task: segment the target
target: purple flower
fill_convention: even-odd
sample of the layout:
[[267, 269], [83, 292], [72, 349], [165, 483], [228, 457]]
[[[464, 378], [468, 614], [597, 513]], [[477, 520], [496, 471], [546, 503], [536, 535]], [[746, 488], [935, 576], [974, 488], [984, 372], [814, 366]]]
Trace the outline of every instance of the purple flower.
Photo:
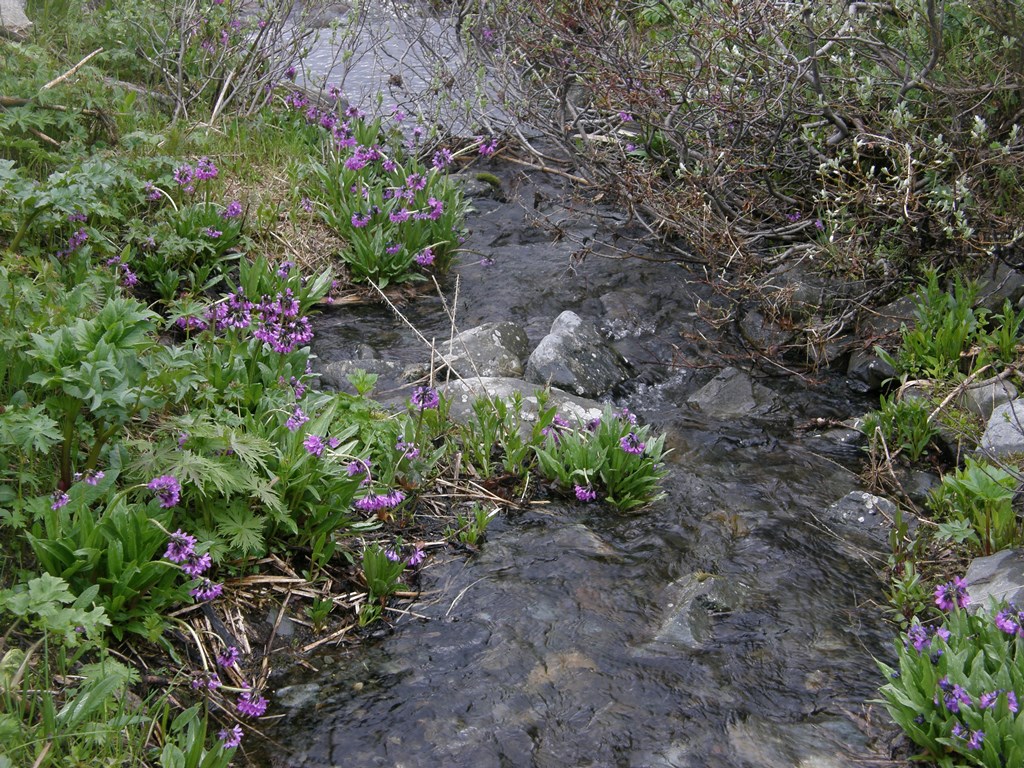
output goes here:
[[1016, 695], [1014, 691], [1007, 691], [1007, 700], [1008, 708], [1010, 712], [1016, 714], [1019, 708], [1017, 699]]
[[238, 648], [234, 646], [228, 646], [222, 654], [216, 657], [216, 663], [222, 667], [227, 668], [235, 666], [239, 660], [241, 654]]
[[997, 614], [994, 621], [996, 627], [1005, 633], [1012, 635], [1017, 634], [1020, 630], [1020, 625], [1018, 621], [1018, 615], [1015, 609], [1011, 607], [1004, 609]]
[[967, 590], [967, 583], [963, 578], [955, 576], [953, 580], [942, 585], [937, 586], [934, 593], [936, 605], [943, 611], [950, 611], [957, 607], [964, 608], [969, 604], [970, 600]]
[[209, 601], [215, 599], [221, 595], [223, 590], [223, 585], [214, 583], [209, 578], [203, 578], [199, 585], [190, 590], [190, 594], [196, 599], [202, 601]]
[[176, 168], [173, 175], [175, 182], [180, 186], [188, 186], [193, 180], [193, 168], [187, 163]]
[[364, 227], [370, 223], [371, 217], [368, 213], [356, 212], [351, 216], [351, 225], [355, 228], [360, 228]]
[[425, 551], [421, 548], [417, 548], [409, 557], [406, 563], [410, 566], [417, 566], [425, 559]]
[[634, 120], [633, 116], [629, 113], [625, 111], [619, 111], [618, 114], [620, 120], [624, 122], [631, 122]]
[[322, 455], [326, 447], [327, 447], [322, 437], [314, 434], [310, 434], [306, 438], [303, 444], [306, 451], [311, 455], [318, 457]]
[[368, 512], [372, 512], [395, 507], [405, 499], [404, 493], [400, 490], [396, 489], [386, 494], [370, 494], [357, 500], [354, 505], [358, 509]]
[[297, 71], [295, 66], [289, 66], [285, 71], [284, 76], [289, 80], [294, 81], [297, 75]]
[[408, 220], [412, 214], [408, 209], [403, 207], [397, 211], [391, 212], [389, 216], [390, 221], [394, 223], [402, 223]]
[[928, 633], [925, 627], [919, 624], [915, 623], [908, 630], [906, 634], [906, 640], [908, 644], [913, 645], [914, 649], [919, 653], [929, 646], [930, 640]]
[[596, 491], [589, 486], [582, 486], [578, 484], [574, 486], [574, 492], [577, 499], [582, 502], [591, 502], [596, 500], [598, 495]]
[[432, 387], [426, 386], [419, 386], [414, 389], [410, 398], [412, 404], [421, 410], [433, 409], [439, 407], [440, 399], [437, 390]]
[[984, 738], [984, 732], [980, 730], [973, 731], [967, 744], [967, 748], [970, 750], [976, 750], [980, 749]]
[[268, 703], [266, 699], [255, 692], [250, 690], [245, 690], [240, 696], [236, 706], [238, 711], [243, 715], [250, 717], [260, 717], [265, 713]]
[[53, 492], [52, 497], [51, 510], [55, 511], [61, 509], [69, 503], [70, 499], [69, 495], [63, 491], [58, 490]]
[[346, 465], [346, 472], [349, 477], [353, 477], [364, 474], [369, 474], [369, 463], [361, 460], [353, 460]]
[[221, 687], [222, 683], [219, 677], [216, 673], [209, 674], [205, 673], [198, 673], [192, 680], [190, 684], [192, 690], [206, 689], [212, 691]]
[[236, 200], [229, 203], [221, 214], [223, 219], [230, 219], [240, 217], [243, 211], [241, 203]]
[[981, 694], [979, 701], [979, 709], [987, 709], [994, 706], [1001, 692], [997, 690]]
[[798, 211], [797, 212], [793, 212], [786, 215], [786, 219], [791, 223], [794, 223], [798, 221], [802, 218], [802, 214]]
[[309, 417], [305, 414], [301, 408], [296, 407], [291, 415], [286, 422], [286, 426], [290, 432], [294, 432], [298, 430], [300, 426], [308, 421]]
[[[963, 687], [958, 684], [951, 684], [947, 676], [939, 680], [939, 687], [943, 693], [943, 703], [946, 709], [951, 713], [958, 713], [961, 705], [971, 706], [972, 701], [969, 695]], [[936, 695], [934, 702], [937, 707], [939, 704], [939, 699]]]
[[230, 729], [222, 729], [218, 734], [218, 738], [222, 743], [223, 749], [232, 749], [238, 747], [242, 739], [243, 733], [241, 726], [237, 724]]
[[195, 179], [200, 180], [209, 180], [217, 177], [218, 173], [218, 169], [210, 159], [204, 156], [197, 163], [194, 172]]
[[413, 258], [419, 266], [429, 266], [434, 262], [435, 256], [431, 248], [428, 247], [424, 249]]
[[498, 142], [497, 138], [493, 138], [488, 141], [484, 141], [482, 136], [477, 138], [481, 142], [478, 151], [481, 156], [488, 156], [493, 155], [497, 150]]
[[300, 206], [308, 213], [313, 211], [313, 204], [309, 197], [303, 197], [300, 202]]
[[432, 161], [433, 167], [438, 170], [442, 170], [452, 164], [453, 158], [451, 151], [446, 148], [442, 148], [433, 154]]
[[181, 486], [175, 476], [170, 475], [166, 475], [155, 478], [148, 483], [147, 487], [157, 495], [160, 500], [160, 506], [164, 508], [169, 508], [174, 506], [179, 502]]
[[207, 570], [212, 566], [212, 557], [208, 552], [201, 554], [191, 551], [180, 561], [182, 571], [191, 578], [198, 578]]
[[634, 432], [630, 432], [620, 440], [620, 447], [627, 453], [638, 455], [644, 454], [645, 444], [641, 442]]
[[402, 458], [413, 459], [417, 458], [420, 453], [415, 444], [400, 440], [396, 444], [396, 450], [402, 452]]
[[401, 558], [397, 552], [393, 549], [389, 548], [384, 553], [386, 559], [392, 562], [399, 562]]
[[105, 472], [96, 470], [90, 469], [82, 473], [74, 473], [74, 481], [82, 481], [91, 486], [96, 486], [105, 476]]
[[293, 261], [283, 261], [279, 266], [276, 272], [276, 276], [283, 278], [287, 278], [291, 270], [295, 266]]
[[194, 554], [194, 548], [197, 542], [196, 538], [183, 531], [179, 528], [175, 533], [171, 534], [167, 549], [164, 555], [165, 558], [173, 563], [181, 563], [185, 561]]
[[211, 226], [212, 227], [208, 227], [204, 230], [204, 234], [211, 239], [215, 239], [219, 238], [223, 234], [222, 231], [218, 230]]

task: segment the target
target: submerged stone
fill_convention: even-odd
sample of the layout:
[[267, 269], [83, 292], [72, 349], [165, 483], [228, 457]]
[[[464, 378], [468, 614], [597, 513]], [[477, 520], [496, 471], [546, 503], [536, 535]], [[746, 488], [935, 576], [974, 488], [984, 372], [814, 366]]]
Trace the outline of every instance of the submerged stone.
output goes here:
[[727, 367], [707, 384], [688, 398], [687, 402], [709, 416], [723, 418], [753, 415], [767, 411], [772, 405], [773, 395], [771, 391], [756, 382], [746, 373], [733, 367]]
[[446, 351], [442, 358], [445, 364], [459, 377], [520, 377], [523, 373], [522, 359], [527, 355], [529, 342], [525, 330], [513, 322], [497, 322], [485, 324], [462, 332], [441, 347]]

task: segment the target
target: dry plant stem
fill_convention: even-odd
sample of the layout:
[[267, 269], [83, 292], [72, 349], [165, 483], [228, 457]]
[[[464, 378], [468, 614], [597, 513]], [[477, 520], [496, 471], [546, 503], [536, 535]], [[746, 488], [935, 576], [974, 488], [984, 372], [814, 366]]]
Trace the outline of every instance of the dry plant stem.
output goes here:
[[[401, 311], [373, 281], [368, 281], [369, 285], [376, 291], [394, 313], [424, 344], [430, 351], [432, 357], [436, 356], [440, 357], [435, 345], [424, 336], [408, 319]], [[457, 376], [459, 372], [453, 371]]]
[[105, 50], [102, 47], [95, 50], [83, 58], [81, 61], [66, 72], [42, 86], [41, 90], [48, 90], [72, 76], [91, 59]]

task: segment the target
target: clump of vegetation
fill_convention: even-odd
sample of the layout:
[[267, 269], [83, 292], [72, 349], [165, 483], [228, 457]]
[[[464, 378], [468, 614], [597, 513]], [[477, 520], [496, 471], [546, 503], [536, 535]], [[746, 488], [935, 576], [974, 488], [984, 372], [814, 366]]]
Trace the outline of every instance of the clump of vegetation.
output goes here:
[[1012, 606], [981, 607], [975, 614], [964, 610], [969, 602], [966, 584], [958, 577], [936, 588], [935, 601], [942, 616], [925, 624], [915, 619], [897, 644], [898, 665], [879, 664], [886, 681], [881, 690], [886, 708], [914, 744], [923, 750], [916, 759], [931, 761], [940, 766], [973, 765], [995, 768], [1017, 764], [1024, 759], [1024, 722], [1019, 716], [1019, 695], [1024, 689], [1024, 656], [1019, 638], [1024, 617]]

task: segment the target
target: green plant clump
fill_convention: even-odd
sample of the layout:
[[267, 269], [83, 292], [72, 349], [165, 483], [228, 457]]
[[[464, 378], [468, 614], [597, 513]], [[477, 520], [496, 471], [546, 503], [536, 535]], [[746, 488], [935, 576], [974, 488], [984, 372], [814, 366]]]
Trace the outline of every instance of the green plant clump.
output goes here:
[[[1020, 697], [1024, 696], [1024, 615], [1005, 606], [970, 613], [958, 606], [967, 605], [964, 596], [950, 606], [941, 623], [930, 627], [915, 620], [897, 644], [898, 665], [878, 664], [887, 681], [880, 690], [889, 713], [910, 739], [924, 751], [915, 758], [933, 762], [944, 768], [966, 765], [1002, 768], [1024, 764], [1024, 714], [1020, 714]], [[956, 579], [936, 592], [963, 590], [962, 580]]]

